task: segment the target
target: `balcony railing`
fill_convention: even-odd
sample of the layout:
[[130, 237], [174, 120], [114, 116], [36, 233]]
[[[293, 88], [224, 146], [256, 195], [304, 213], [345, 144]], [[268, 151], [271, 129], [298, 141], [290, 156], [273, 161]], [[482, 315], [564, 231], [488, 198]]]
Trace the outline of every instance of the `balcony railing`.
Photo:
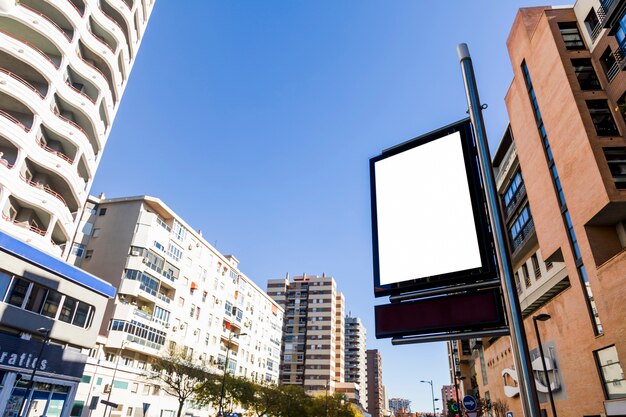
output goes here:
[[57, 69], [59, 68], [59, 65], [52, 60], [52, 58], [35, 46], [31, 44], [26, 41], [19, 38], [10, 33], [0, 29], [0, 33], [1, 33], [27, 45], [38, 53], [42, 56], [47, 60]]
[[20, 174], [20, 178], [29, 185], [35, 188], [42, 189], [47, 193], [59, 199], [67, 208], [67, 204], [62, 196], [47, 185], [43, 185], [35, 182], [28, 179], [21, 173]]
[[53, 21], [47, 16], [32, 8], [28, 6], [23, 3], [18, 3], [20, 6], [39, 16], [50, 23], [51, 24], [59, 31], [64, 35], [67, 40], [71, 43], [72, 39], [58, 24]]
[[0, 109], [0, 114], [11, 121], [16, 124], [20, 127], [26, 132], [30, 132], [30, 128], [24, 125], [24, 124], [14, 117], [7, 112]]
[[89, 137], [83, 128], [75, 122], [65, 117], [59, 113], [55, 112], [55, 113], [60, 119], [74, 127], [83, 133], [88, 140], [89, 140]]
[[2, 217], [3, 219], [16, 225], [23, 228], [28, 229], [42, 236], [45, 236], [46, 232], [46, 231], [26, 222], [22, 222], [14, 220], [2, 213]]
[[93, 99], [85, 93], [72, 85], [69, 81], [66, 80], [66, 84], [75, 91], [90, 101], [91, 103], [95, 103], [94, 99]]
[[16, 80], [30, 89], [40, 96], [42, 99], [46, 97], [40, 92], [40, 91], [27, 81], [22, 78], [16, 74], [2, 68], [0, 68], [0, 72], [6, 74]]
[[0, 164], [5, 166], [8, 169], [12, 169], [14, 165], [10, 163], [5, 159], [1, 159], [0, 157]]
[[511, 198], [508, 205], [504, 209], [506, 219], [516, 210], [520, 203], [523, 199], [526, 193], [525, 184], [522, 182], [514, 194]]
[[73, 160], [67, 156], [60, 152], [53, 149], [49, 147], [41, 140], [37, 140], [39, 146], [48, 152], [53, 154], [57, 156], [67, 162], [71, 165], [73, 164]]
[[516, 237], [511, 241], [512, 249], [514, 253], [522, 244], [527, 238], [529, 236], [534, 232], [534, 222], [532, 217], [524, 226]]
[[112, 47], [107, 43], [99, 36], [97, 35], [89, 28], [89, 32], [104, 46], [112, 52], [110, 53], [114, 53], [114, 51]]

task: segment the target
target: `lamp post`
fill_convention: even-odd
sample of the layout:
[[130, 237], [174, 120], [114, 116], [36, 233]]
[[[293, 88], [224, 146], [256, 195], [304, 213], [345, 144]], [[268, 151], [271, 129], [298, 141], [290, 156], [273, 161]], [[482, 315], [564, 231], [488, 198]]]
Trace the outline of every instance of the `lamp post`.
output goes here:
[[423, 383], [427, 383], [430, 384], [431, 388], [431, 393], [433, 408], [433, 414], [434, 416], [436, 411], [435, 408], [435, 401], [434, 394], [433, 381], [431, 380], [422, 380], [419, 382]]
[[[111, 396], [115, 380], [115, 377], [118, 369], [119, 361], [123, 351], [124, 347], [127, 345], [128, 341], [124, 340], [121, 344], [118, 353], [118, 357], [117, 357], [112, 378], [111, 383], [107, 397], [107, 403], [111, 402], [110, 401]], [[103, 417], [107, 417], [107, 410], [109, 406], [108, 404], [105, 404], [105, 408], [104, 410]], [[111, 413], [112, 409], [113, 408], [109, 409], [109, 417]]]
[[31, 397], [34, 392], [34, 380], [38, 366], [41, 362], [44, 349], [47, 344], [49, 340], [50, 329], [42, 327], [37, 329], [38, 333], [44, 336], [40, 350], [38, 355], [36, 359], [37, 362], [34, 364], [27, 390], [26, 391], [22, 400], [22, 403], [20, 407], [20, 417], [25, 417], [28, 413], [32, 399], [31, 400], [25, 410], [24, 408], [25, 404], [28, 397]]
[[534, 326], [541, 359], [543, 370], [546, 377], [547, 384], [548, 390], [548, 394], [552, 412], [553, 417], [557, 417], [555, 405], [550, 381], [545, 360], [544, 353], [541, 340], [540, 335], [538, 328], [538, 321], [548, 321], [551, 317], [549, 314], [543, 313], [533, 316], [533, 322]]
[[[228, 338], [228, 343], [223, 375], [221, 391], [220, 396], [218, 416], [220, 417], [223, 416], [223, 401], [225, 396], [226, 376], [228, 367], [230, 348], [233, 333], [231, 329]], [[237, 336], [243, 336], [247, 335], [247, 333], [241, 333]]]

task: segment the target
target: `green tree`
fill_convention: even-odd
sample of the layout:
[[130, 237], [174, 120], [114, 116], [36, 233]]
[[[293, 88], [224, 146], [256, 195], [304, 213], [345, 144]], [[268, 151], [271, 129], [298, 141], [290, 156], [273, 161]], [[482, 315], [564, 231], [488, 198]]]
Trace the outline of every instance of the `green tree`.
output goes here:
[[279, 400], [273, 414], [269, 414], [275, 417], [309, 417], [310, 415], [308, 411], [311, 400], [302, 387], [293, 385], [285, 385], [283, 386], [279, 386], [277, 390]]
[[154, 381], [158, 382], [160, 386], [167, 394], [177, 398], [179, 406], [177, 412], [177, 417], [181, 417], [186, 402], [194, 400], [197, 387], [201, 384], [214, 379], [218, 376], [213, 374], [206, 369], [197, 365], [192, 361], [192, 357], [184, 352], [172, 349], [164, 356], [156, 358], [151, 364], [151, 370], [148, 374], [148, 379]]

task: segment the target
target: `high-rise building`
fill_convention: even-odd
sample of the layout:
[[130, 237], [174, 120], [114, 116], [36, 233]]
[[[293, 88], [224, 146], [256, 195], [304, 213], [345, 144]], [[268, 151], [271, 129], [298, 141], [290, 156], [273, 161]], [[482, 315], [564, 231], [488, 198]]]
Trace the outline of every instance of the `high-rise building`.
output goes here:
[[[510, 128], [494, 157], [511, 246], [515, 275], [541, 408], [549, 415], [553, 415], [547, 394], [549, 381], [558, 415], [626, 415], [626, 382], [621, 362], [626, 356], [626, 309], [623, 273], [626, 268], [626, 121], [626, 78], [624, 54], [626, 41], [626, 0], [597, 1], [580, 0], [572, 7], [539, 7], [520, 9], [507, 41], [514, 77], [505, 99], [510, 120]], [[475, 365], [478, 389], [490, 393], [491, 403], [502, 400], [515, 415], [522, 412], [512, 356], [505, 337], [476, 346], [485, 357]], [[538, 344], [542, 345], [547, 373], [543, 368]], [[535, 325], [541, 340], [537, 341]]]
[[363, 408], [367, 410], [367, 381], [366, 352], [366, 330], [361, 320], [357, 317], [352, 317], [350, 313], [345, 319], [345, 382], [357, 384], [359, 395], [359, 402]]
[[395, 415], [398, 413], [411, 413], [411, 409], [410, 407], [411, 401], [407, 399], [395, 397], [388, 400], [388, 407], [393, 413]]
[[[117, 296], [109, 303], [100, 333], [102, 337], [85, 369], [85, 383], [80, 385], [77, 397], [85, 407], [82, 414], [102, 413], [105, 407], [93, 398], [115, 397], [117, 406], [112, 415], [140, 415], [144, 403], [152, 404], [151, 414], [170, 417], [178, 407], [176, 398], [165, 394], [157, 382], [142, 377], [152, 358], [174, 351], [187, 353], [197, 363], [216, 373], [225, 368], [231, 373], [258, 382], [278, 384], [283, 309], [239, 269], [239, 262], [233, 255], [223, 255], [204, 239], [201, 232], [196, 232], [159, 199], [147, 196], [111, 199], [90, 198], [80, 221], [80, 231], [75, 241], [71, 260], [117, 287]], [[206, 415], [209, 410], [196, 410], [193, 415]]]
[[1, 0], [0, 5], [0, 208], [0, 229], [32, 246], [59, 257], [67, 253], [90, 188], [105, 146], [151, 12], [154, 0], [46, 0]]
[[94, 346], [108, 300], [115, 295], [115, 288], [93, 276], [61, 261], [67, 254], [114, 119], [153, 6], [153, 0], [120, 1], [116, 0], [0, 0], [0, 265], [0, 346], [0, 416], [74, 415], [73, 403], [87, 358], [86, 352]]
[[376, 349], [367, 349], [366, 354], [367, 380], [368, 412], [374, 417], [381, 417], [383, 412], [387, 407], [384, 401], [384, 395], [382, 373], [382, 362], [380, 352]]
[[344, 301], [343, 294], [337, 290], [336, 283], [332, 277], [322, 276], [301, 275], [290, 278], [268, 280], [267, 292], [285, 311], [280, 377], [280, 383], [300, 385], [307, 391], [313, 393], [325, 391], [334, 392], [338, 384], [345, 383], [344, 368]]
[[441, 394], [442, 414], [445, 417], [449, 417], [448, 408], [448, 404], [451, 400], [458, 403], [459, 399], [457, 397], [456, 392], [455, 385], [444, 385], [441, 390]]

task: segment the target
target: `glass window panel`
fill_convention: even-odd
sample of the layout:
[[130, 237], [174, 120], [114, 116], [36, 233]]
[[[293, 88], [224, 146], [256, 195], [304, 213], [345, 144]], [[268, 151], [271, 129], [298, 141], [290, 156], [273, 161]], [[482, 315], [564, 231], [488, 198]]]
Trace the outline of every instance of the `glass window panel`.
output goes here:
[[62, 296], [61, 294], [53, 290], [49, 290], [45, 301], [43, 307], [41, 314], [45, 316], [53, 318], [56, 317], [57, 311], [58, 311]]
[[65, 299], [59, 315], [59, 320], [70, 324], [76, 308], [77, 302], [76, 300], [70, 297], [65, 297]]
[[33, 283], [25, 308], [30, 311], [37, 313], [41, 312], [42, 305], [48, 291], [48, 289], [38, 284]]
[[7, 303], [21, 308], [24, 303], [25, 298], [29, 287], [31, 283], [21, 278], [15, 277], [11, 286], [8, 293], [6, 301]]

